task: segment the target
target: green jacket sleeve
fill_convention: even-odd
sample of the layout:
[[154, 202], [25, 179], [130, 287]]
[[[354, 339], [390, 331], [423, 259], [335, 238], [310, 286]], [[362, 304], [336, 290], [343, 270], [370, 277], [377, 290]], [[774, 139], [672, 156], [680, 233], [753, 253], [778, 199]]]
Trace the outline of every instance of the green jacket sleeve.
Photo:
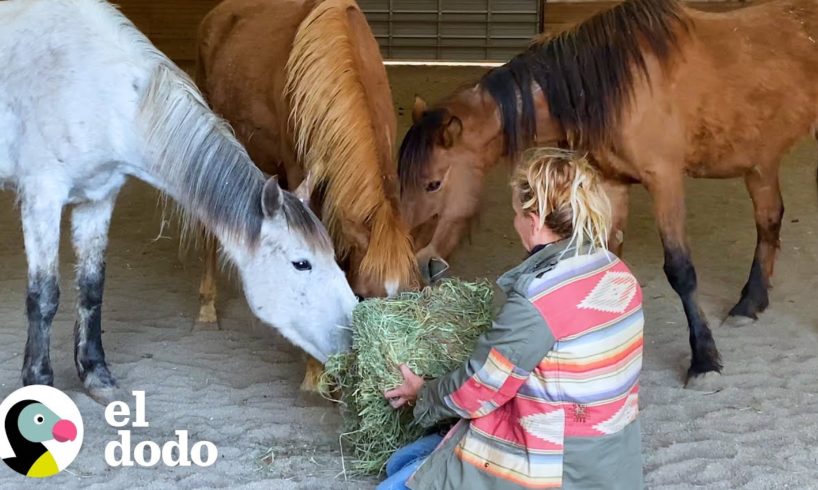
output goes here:
[[516, 292], [512, 292], [495, 319], [492, 328], [478, 338], [474, 352], [465, 364], [444, 376], [426, 383], [420, 393], [414, 412], [415, 421], [423, 426], [431, 426], [440, 421], [449, 418], [477, 418], [487, 415], [515, 396], [532, 371], [553, 347], [555, 339], [542, 317], [529, 300]]

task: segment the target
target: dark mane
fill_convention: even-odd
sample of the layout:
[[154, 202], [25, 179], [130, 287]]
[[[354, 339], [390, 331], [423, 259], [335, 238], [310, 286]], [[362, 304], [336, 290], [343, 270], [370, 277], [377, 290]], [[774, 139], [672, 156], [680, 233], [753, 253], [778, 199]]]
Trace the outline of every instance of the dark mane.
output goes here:
[[617, 130], [621, 114], [631, 100], [636, 79], [639, 74], [648, 77], [645, 55], [652, 54], [665, 64], [678, 47], [679, 33], [689, 30], [688, 20], [677, 0], [628, 0], [550, 39], [540, 40], [508, 63], [487, 73], [479, 83], [499, 105], [506, 144], [506, 154], [513, 156], [533, 141], [536, 133], [536, 117], [531, 83], [538, 83], [547, 99], [551, 115], [563, 128], [572, 144], [587, 149], [593, 149], [610, 142], [612, 136]]
[[412, 125], [405, 136], [399, 150], [399, 159], [398, 170], [401, 187], [401, 192], [408, 187], [412, 187], [419, 182], [424, 164], [430, 159], [433, 148], [437, 142], [442, 126], [448, 115], [448, 110], [440, 108], [425, 111], [420, 120]]
[[[513, 156], [532, 143], [536, 134], [535, 102], [531, 91], [533, 82], [541, 87], [549, 105], [551, 115], [563, 128], [572, 144], [587, 149], [593, 149], [608, 143], [617, 130], [621, 114], [631, 100], [636, 79], [639, 74], [648, 77], [645, 55], [652, 54], [665, 64], [676, 51], [680, 35], [689, 29], [689, 22], [678, 0], [628, 0], [609, 10], [596, 15], [581, 24], [550, 39], [540, 39], [508, 63], [489, 72], [481, 79], [480, 85], [495, 101], [499, 107], [505, 139], [505, 155]], [[412, 126], [402, 143], [399, 155], [399, 172], [402, 189], [417, 187], [422, 170], [428, 162], [447, 114], [446, 109], [434, 109], [425, 113], [420, 121]]]

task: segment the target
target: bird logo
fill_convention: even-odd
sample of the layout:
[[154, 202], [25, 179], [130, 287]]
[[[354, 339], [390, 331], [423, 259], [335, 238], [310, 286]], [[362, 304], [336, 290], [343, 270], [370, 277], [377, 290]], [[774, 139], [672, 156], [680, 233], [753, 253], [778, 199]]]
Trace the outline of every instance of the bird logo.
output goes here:
[[0, 404], [0, 414], [3, 418], [2, 426], [6, 440], [0, 446], [0, 456], [7, 465], [20, 474], [33, 478], [43, 478], [55, 475], [67, 467], [77, 455], [82, 441], [82, 421], [77, 407], [69, 397], [60, 391], [48, 386], [34, 385], [15, 391]]

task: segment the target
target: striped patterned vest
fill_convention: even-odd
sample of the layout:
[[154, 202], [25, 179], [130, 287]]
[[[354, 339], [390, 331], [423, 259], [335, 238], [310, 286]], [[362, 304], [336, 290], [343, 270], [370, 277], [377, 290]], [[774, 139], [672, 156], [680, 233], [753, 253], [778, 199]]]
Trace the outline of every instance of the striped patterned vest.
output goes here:
[[[551, 350], [525, 379], [513, 399], [487, 415], [468, 421], [469, 426], [454, 451], [461, 460], [496, 478], [528, 488], [557, 488], [563, 485], [563, 461], [565, 440], [572, 437], [597, 438], [618, 433], [636, 419], [638, 412], [638, 380], [642, 364], [643, 328], [642, 295], [640, 286], [625, 264], [610, 253], [599, 253], [562, 258], [554, 268], [530, 280], [526, 296], [545, 321], [556, 340]], [[489, 360], [499, 373], [506, 360], [494, 350]]]

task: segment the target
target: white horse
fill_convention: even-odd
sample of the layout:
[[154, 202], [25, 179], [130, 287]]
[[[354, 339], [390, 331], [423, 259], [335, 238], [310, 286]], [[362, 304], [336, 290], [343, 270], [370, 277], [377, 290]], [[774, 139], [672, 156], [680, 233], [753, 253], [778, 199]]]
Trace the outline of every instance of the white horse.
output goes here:
[[251, 310], [262, 320], [277, 327], [283, 335], [320, 361], [349, 346], [346, 324], [357, 301], [334, 259], [333, 247], [321, 223], [295, 196], [280, 189], [275, 179], [266, 181], [225, 124], [209, 110], [191, 80], [148, 41], [125, 17], [109, 4], [96, 0], [13, 0], [0, 2], [0, 182], [15, 187], [20, 201], [28, 268], [28, 335], [22, 372], [23, 384], [53, 384], [49, 353], [50, 326], [58, 305], [58, 251], [61, 211], [72, 204], [72, 236], [77, 259], [78, 304], [75, 331], [75, 365], [88, 392], [102, 402], [115, 393], [116, 383], [104, 360], [100, 321], [108, 227], [117, 194], [129, 175], [142, 179], [175, 199], [187, 216], [202, 224], [220, 240], [224, 254], [238, 269]]

